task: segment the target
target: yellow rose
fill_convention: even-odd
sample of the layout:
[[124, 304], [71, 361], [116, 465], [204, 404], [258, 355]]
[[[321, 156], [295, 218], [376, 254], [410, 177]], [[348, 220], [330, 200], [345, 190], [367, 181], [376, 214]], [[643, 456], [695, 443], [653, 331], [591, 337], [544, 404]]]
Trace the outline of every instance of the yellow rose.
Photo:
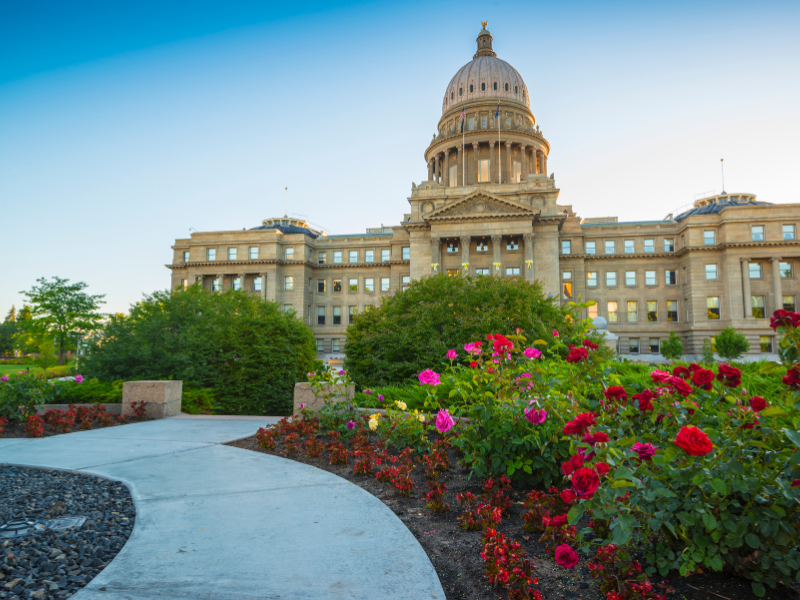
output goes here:
[[405, 411], [407, 408], [407, 404], [404, 402], [400, 401], [396, 401], [396, 405], [402, 410]]
[[374, 431], [377, 429], [378, 425], [378, 420], [373, 418], [370, 418], [368, 424], [370, 430]]
[[419, 417], [418, 417], [420, 422], [424, 422], [425, 420], [425, 416], [423, 415], [419, 415]]

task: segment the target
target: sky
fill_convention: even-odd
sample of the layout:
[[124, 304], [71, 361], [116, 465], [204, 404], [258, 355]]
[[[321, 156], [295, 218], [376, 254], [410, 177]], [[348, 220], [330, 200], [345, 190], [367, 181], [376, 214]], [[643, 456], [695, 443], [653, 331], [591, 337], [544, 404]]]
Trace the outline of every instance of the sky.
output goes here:
[[374, 2], [122, 1], [116, 2], [0, 0], [0, 239], [2, 243], [0, 319], [41, 276], [87, 282], [89, 293], [106, 295], [106, 312], [124, 312], [145, 294], [169, 287], [173, 241], [196, 231], [232, 230], [260, 225], [262, 219], [283, 215], [287, 186], [289, 211], [334, 234], [361, 233], [368, 227], [398, 224], [407, 210], [411, 185], [428, 177], [423, 153], [437, 127], [446, 86], [457, 70], [472, 59], [481, 22], [487, 20], [496, 53], [520, 72], [530, 92], [532, 111], [552, 150], [547, 163], [560, 189], [559, 204], [572, 206], [581, 217], [618, 216], [623, 220], [660, 219], [721, 188], [720, 159], [725, 158], [725, 190], [757, 194], [759, 200], [777, 203], [800, 202], [796, 176], [800, 153], [800, 3], [794, 2], [501, 2]]

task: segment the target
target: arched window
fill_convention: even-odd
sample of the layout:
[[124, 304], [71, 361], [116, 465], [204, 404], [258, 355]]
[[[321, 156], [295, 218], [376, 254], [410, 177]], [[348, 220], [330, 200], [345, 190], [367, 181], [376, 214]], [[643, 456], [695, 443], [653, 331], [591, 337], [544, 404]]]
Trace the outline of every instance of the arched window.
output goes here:
[[482, 83], [481, 86], [481, 91], [485, 91], [486, 87], [485, 83]]
[[472, 93], [474, 92], [474, 89], [473, 84], [470, 84], [469, 88], [469, 92]]
[[493, 87], [494, 91], [497, 91], [498, 87], [497, 82], [494, 82]]
[[514, 91], [515, 95], [518, 94], [518, 86], [515, 86]]
[[505, 87], [505, 92], [508, 92], [509, 90], [509, 86], [507, 82], [504, 87]]
[[523, 89], [522, 97], [524, 103], [525, 100], [525, 91]]
[[459, 96], [463, 96], [463, 88], [459, 88]]
[[484, 48], [486, 45], [486, 41], [484, 38], [483, 43]]
[[451, 100], [455, 99], [454, 98], [454, 92], [451, 91]]

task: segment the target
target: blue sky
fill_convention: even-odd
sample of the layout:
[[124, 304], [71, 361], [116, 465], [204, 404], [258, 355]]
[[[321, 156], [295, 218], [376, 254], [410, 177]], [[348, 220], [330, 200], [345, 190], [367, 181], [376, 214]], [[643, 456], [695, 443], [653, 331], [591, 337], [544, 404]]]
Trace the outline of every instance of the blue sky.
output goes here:
[[411, 184], [427, 177], [423, 154], [441, 114], [442, 95], [452, 75], [473, 56], [481, 20], [488, 19], [498, 56], [515, 66], [529, 86], [533, 113], [553, 149], [547, 164], [561, 190], [560, 204], [571, 204], [582, 217], [618, 215], [628, 220], [661, 218], [705, 192], [720, 189], [719, 159], [725, 157], [727, 191], [756, 193], [761, 201], [800, 202], [795, 173], [800, 156], [800, 40], [796, 34], [800, 6], [797, 2], [543, 3], [517, 2], [416, 3], [114, 2], [29, 2], [0, 0], [0, 217], [4, 257], [0, 289], [0, 319], [38, 277], [54, 275], [87, 282], [92, 293], [107, 293], [107, 311], [123, 311], [145, 293], [168, 287], [172, 242], [196, 230], [239, 229], [283, 213], [284, 187], [288, 185], [290, 210], [335, 233], [362, 232], [367, 227], [396, 224], [406, 210]]

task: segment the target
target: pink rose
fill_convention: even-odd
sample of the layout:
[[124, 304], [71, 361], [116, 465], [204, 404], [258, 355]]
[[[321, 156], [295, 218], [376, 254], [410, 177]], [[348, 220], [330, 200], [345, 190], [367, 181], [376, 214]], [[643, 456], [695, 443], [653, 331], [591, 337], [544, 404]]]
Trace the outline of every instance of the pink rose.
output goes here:
[[481, 342], [476, 342], [472, 343], [464, 344], [464, 350], [469, 354], [476, 355], [481, 353]]
[[639, 455], [640, 460], [646, 461], [650, 461], [655, 454], [657, 449], [657, 447], [650, 443], [643, 444], [637, 441], [630, 449], [635, 452]]
[[377, 394], [379, 395], [377, 397], [379, 402], [383, 402], [384, 398], [385, 397], [381, 394]]
[[75, 376], [75, 382], [79, 384], [83, 382], [84, 380], [83, 376], [79, 374]]
[[546, 420], [547, 414], [546, 410], [530, 407], [524, 411], [525, 416], [531, 424], [541, 424]]
[[446, 354], [447, 358], [452, 361], [453, 360], [457, 357], [457, 353], [454, 349], [450, 349]]
[[355, 428], [355, 423], [351, 420], [347, 422], [346, 426], [348, 430], [351, 430]]
[[553, 337], [558, 337], [559, 335], [558, 331], [554, 329], [552, 333]]
[[669, 372], [657, 370], [655, 370], [649, 374], [655, 383], [668, 383], [672, 376]]
[[454, 424], [454, 420], [447, 409], [441, 409], [438, 413], [436, 419], [436, 426], [437, 430], [441, 433], [445, 433], [451, 429]]
[[345, 371], [344, 370], [340, 370], [339, 372], [338, 370], [338, 375], [341, 376], [345, 375]]
[[6, 382], [9, 381], [9, 376], [7, 375], [2, 375], [4, 376], [0, 377], [0, 381]]
[[301, 409], [305, 408], [306, 406], [306, 404], [305, 403], [301, 403], [299, 407]]
[[426, 369], [426, 370], [419, 374], [418, 378], [421, 385], [431, 385], [435, 386], [440, 384], [439, 374], [435, 372], [430, 369]]
[[535, 359], [540, 357], [542, 353], [542, 352], [537, 349], [533, 348], [528, 348], [523, 351], [523, 354], [528, 358]]
[[557, 564], [562, 567], [568, 569], [574, 569], [579, 560], [579, 555], [566, 543], [559, 546], [555, 549], [555, 559]]

